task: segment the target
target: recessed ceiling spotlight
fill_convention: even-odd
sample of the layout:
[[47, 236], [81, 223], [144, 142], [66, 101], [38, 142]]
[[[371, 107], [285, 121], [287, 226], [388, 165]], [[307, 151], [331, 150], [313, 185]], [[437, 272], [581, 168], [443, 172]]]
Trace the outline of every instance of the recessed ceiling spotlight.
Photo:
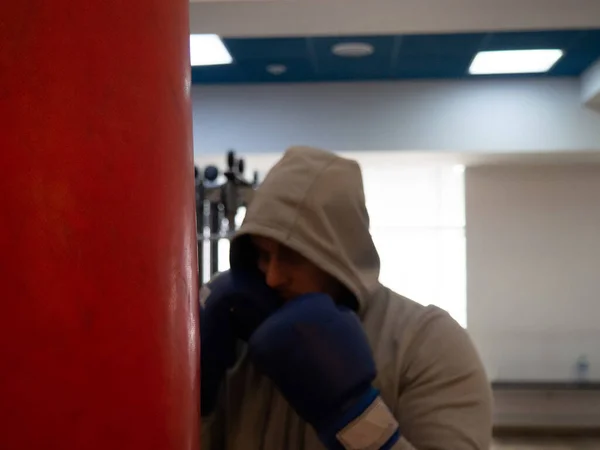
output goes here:
[[266, 71], [270, 74], [275, 76], [279, 76], [283, 74], [287, 71], [287, 67], [285, 65], [281, 64], [270, 64], [266, 66]]
[[342, 42], [332, 46], [331, 50], [333, 54], [340, 57], [355, 58], [368, 56], [374, 53], [374, 47], [370, 44], [362, 42]]
[[559, 49], [533, 49], [529, 50], [515, 50], [485, 51], [478, 53], [473, 60], [469, 69], [469, 74], [474, 75], [511, 74], [543, 73], [549, 71], [563, 55], [563, 51]]

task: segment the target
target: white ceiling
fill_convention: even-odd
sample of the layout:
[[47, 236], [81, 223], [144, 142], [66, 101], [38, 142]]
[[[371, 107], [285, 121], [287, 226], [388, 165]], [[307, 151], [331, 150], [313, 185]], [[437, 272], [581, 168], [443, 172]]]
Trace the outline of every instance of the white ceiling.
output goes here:
[[192, 33], [214, 33], [228, 37], [386, 34], [492, 31], [561, 29], [568, 28], [600, 28], [600, 0], [211, 0], [190, 0], [190, 27]]

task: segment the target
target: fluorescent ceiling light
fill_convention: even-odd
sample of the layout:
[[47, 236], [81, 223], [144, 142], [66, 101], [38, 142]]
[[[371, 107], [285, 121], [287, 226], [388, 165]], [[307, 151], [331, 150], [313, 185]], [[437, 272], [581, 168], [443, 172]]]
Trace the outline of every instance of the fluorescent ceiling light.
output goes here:
[[225, 46], [219, 36], [212, 34], [192, 34], [190, 37], [190, 54], [191, 66], [199, 66], [222, 65], [231, 64], [233, 59]]
[[502, 74], [537, 73], [548, 72], [563, 55], [563, 51], [556, 49], [537, 49], [535, 50], [519, 50], [489, 51], [479, 52], [473, 60], [469, 69], [469, 73], [473, 75]]

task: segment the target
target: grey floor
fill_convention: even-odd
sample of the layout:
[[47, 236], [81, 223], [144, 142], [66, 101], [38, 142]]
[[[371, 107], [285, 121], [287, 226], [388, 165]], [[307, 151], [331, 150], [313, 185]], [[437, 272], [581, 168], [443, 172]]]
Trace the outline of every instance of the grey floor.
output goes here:
[[503, 439], [497, 439], [494, 443], [491, 450], [600, 450], [600, 439], [591, 438], [581, 439], [574, 438], [562, 439], [544, 439], [522, 438], [507, 438]]

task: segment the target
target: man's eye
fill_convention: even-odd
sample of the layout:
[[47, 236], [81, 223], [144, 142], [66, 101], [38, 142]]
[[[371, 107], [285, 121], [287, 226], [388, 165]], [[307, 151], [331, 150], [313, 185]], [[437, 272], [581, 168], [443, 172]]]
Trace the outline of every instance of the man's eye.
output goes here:
[[292, 265], [296, 265], [301, 264], [305, 262], [305, 258], [303, 256], [296, 252], [292, 250], [287, 250], [280, 255], [282, 260], [283, 260], [287, 263]]
[[268, 254], [264, 252], [259, 252], [258, 257], [258, 263], [261, 264], [268, 264], [270, 258]]

